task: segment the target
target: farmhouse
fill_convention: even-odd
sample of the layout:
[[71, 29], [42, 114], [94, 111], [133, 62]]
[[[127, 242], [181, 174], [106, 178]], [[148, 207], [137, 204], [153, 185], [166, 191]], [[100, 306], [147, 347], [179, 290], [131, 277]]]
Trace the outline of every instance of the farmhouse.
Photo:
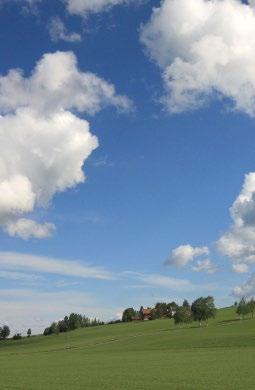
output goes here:
[[143, 320], [146, 321], [151, 319], [152, 311], [152, 309], [150, 308], [146, 308], [148, 309], [144, 309], [142, 310]]

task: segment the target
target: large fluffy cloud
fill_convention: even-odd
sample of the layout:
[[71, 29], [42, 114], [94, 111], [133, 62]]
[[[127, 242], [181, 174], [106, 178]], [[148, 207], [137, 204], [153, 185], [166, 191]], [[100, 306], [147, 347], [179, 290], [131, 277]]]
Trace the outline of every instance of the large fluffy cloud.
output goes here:
[[250, 265], [255, 264], [255, 174], [253, 172], [246, 175], [243, 187], [240, 194], [235, 201], [230, 210], [233, 223], [228, 231], [221, 236], [217, 244], [221, 254], [228, 257], [232, 260], [234, 272], [244, 273], [248, 271]]
[[170, 112], [179, 112], [200, 107], [211, 97], [224, 97], [231, 101], [233, 108], [254, 116], [255, 110], [255, 21], [254, 1], [250, 1], [249, 5], [239, 0], [163, 0], [158, 8], [154, 8], [150, 21], [141, 29], [141, 40], [145, 45], [150, 56], [162, 68], [162, 74], [166, 89], [166, 95], [164, 100]]
[[56, 52], [52, 54], [46, 54], [37, 64], [30, 77], [25, 78], [20, 70], [10, 70], [6, 76], [0, 76], [0, 224], [12, 235], [18, 235], [25, 239], [34, 236], [40, 238], [49, 236], [54, 228], [52, 224], [48, 223], [41, 225], [23, 217], [28, 213], [32, 213], [36, 207], [46, 207], [55, 194], [77, 185], [85, 180], [83, 168], [84, 163], [98, 144], [97, 138], [91, 134], [89, 123], [70, 110], [82, 113], [94, 114], [107, 105], [113, 105], [124, 110], [129, 108], [130, 102], [125, 97], [116, 95], [114, 87], [92, 73], [82, 72], [78, 69], [76, 59], [73, 53]]

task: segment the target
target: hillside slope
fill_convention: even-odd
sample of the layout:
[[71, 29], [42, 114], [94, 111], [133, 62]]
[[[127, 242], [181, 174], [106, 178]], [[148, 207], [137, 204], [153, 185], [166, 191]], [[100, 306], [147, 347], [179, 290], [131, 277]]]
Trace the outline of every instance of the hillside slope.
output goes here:
[[1, 389], [46, 390], [84, 389], [97, 390], [127, 390], [200, 389], [254, 389], [255, 377], [254, 369], [255, 353], [255, 320], [238, 320], [233, 308], [218, 310], [217, 318], [209, 323], [208, 327], [199, 328], [196, 324], [192, 324], [187, 327], [179, 327], [174, 325], [172, 320], [162, 320], [138, 323], [110, 325], [84, 329], [55, 336], [45, 337], [41, 336], [15, 341], [0, 342], [0, 367]]

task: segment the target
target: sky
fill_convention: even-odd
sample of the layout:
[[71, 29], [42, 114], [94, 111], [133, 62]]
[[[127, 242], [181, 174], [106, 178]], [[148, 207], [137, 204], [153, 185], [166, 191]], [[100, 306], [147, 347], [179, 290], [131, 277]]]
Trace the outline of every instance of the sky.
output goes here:
[[214, 295], [217, 307], [230, 305], [243, 296], [248, 298], [255, 295], [255, 130], [255, 1], [227, 0], [0, 0], [0, 48], [2, 53], [0, 69], [0, 324], [8, 324], [14, 332], [25, 332], [30, 326], [34, 334], [40, 332], [50, 323], [74, 311], [106, 321], [119, 318], [125, 307], [153, 306], [158, 301], [191, 301], [200, 296]]

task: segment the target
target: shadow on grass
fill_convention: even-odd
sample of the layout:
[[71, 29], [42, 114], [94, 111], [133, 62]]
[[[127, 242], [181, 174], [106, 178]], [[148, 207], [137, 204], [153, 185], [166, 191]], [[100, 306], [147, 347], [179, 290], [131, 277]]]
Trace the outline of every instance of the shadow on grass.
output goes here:
[[171, 331], [180, 331], [192, 329], [196, 329], [207, 328], [207, 326], [191, 325], [193, 326], [178, 326], [178, 324], [175, 328], [171, 328], [162, 330], [162, 332]]
[[241, 323], [245, 321], [250, 321], [255, 319], [253, 318], [247, 318], [239, 319], [241, 318], [237, 318], [233, 319], [230, 319], [221, 321], [216, 324], [219, 325], [224, 325], [233, 324], [238, 322]]

